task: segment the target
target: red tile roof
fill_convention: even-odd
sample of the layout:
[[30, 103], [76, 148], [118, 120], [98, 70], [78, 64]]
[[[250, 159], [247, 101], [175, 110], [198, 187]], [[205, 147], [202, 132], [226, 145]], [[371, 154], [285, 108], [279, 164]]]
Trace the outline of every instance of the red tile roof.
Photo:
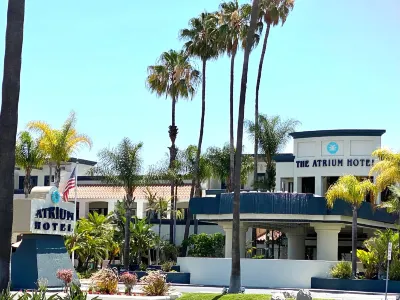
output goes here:
[[[125, 192], [124, 188], [120, 186], [100, 185], [79, 185], [77, 189], [77, 199], [112, 199], [121, 200], [125, 197]], [[178, 200], [188, 200], [190, 197], [191, 185], [185, 185], [177, 187], [177, 196]], [[168, 197], [170, 194], [170, 185], [156, 185], [150, 186], [151, 192], [156, 192], [158, 196], [163, 196]], [[137, 199], [144, 199], [146, 194], [145, 193], [146, 187], [137, 187], [134, 193], [134, 197]], [[70, 195], [74, 195], [75, 191], [73, 189], [70, 193]]]

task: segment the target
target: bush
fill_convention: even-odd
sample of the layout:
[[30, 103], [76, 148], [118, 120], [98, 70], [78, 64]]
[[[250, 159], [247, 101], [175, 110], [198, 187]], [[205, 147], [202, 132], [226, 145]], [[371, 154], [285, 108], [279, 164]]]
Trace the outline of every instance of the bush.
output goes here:
[[358, 249], [357, 252], [357, 256], [363, 265], [363, 266], [365, 270], [365, 278], [368, 279], [372, 279], [376, 275], [378, 271], [378, 266], [377, 268], [378, 262], [377, 257], [375, 256], [373, 252], [369, 252], [362, 250]]
[[97, 272], [91, 277], [95, 290], [102, 293], [113, 294], [117, 292], [118, 282], [118, 277], [114, 271], [110, 269], [102, 269]]
[[[69, 289], [69, 293], [67, 295], [63, 300], [86, 300], [87, 298], [87, 292], [82, 291], [80, 287], [77, 284], [73, 283], [72, 283]], [[97, 297], [91, 299], [93, 300], [97, 299], [99, 300], [101, 300]], [[56, 298], [56, 299], [60, 300], [61, 299], [60, 297]], [[50, 299], [48, 298], [48, 300], [52, 300]]]
[[341, 261], [331, 268], [331, 275], [333, 278], [344, 279], [350, 279], [352, 274], [352, 270], [351, 263], [347, 261]]
[[73, 278], [73, 271], [70, 269], [61, 269], [57, 271], [56, 276], [59, 280], [63, 281], [65, 289], [65, 292], [67, 292], [68, 287], [71, 283]]
[[400, 281], [400, 263], [399, 259], [395, 258], [391, 261], [389, 269], [389, 279], [392, 280]]
[[86, 270], [88, 271], [81, 272], [77, 274], [80, 280], [81, 279], [87, 279], [91, 278], [91, 276], [97, 271], [93, 270]]
[[143, 293], [147, 296], [166, 296], [168, 293], [170, 289], [170, 285], [166, 281], [166, 275], [164, 275], [159, 271], [152, 271], [154, 272], [149, 272], [147, 276], [144, 276], [141, 280], [142, 285], [143, 283], [142, 289]]
[[177, 261], [177, 257], [179, 256], [179, 251], [180, 251], [179, 247], [178, 247], [173, 244], [168, 243], [170, 242], [165, 241], [161, 241], [160, 243], [160, 247], [162, 260], [167, 261]]
[[183, 242], [188, 246], [188, 256], [197, 257], [224, 257], [224, 250], [223, 252], [225, 241], [225, 237], [221, 233], [209, 234], [201, 233], [203, 234], [195, 234], [190, 236], [188, 240]]
[[141, 264], [140, 262], [139, 269], [142, 271], [146, 271], [148, 266], [146, 266], [148, 265], [142, 262]]
[[125, 291], [130, 295], [131, 295], [132, 289], [136, 284], [137, 282], [137, 278], [136, 274], [130, 274], [129, 272], [125, 272], [120, 276], [120, 280], [125, 286]]
[[166, 262], [161, 265], [161, 267], [162, 271], [167, 272], [171, 272], [172, 268], [175, 264], [174, 262], [170, 261], [168, 262]]
[[263, 259], [266, 257], [263, 255], [256, 255], [251, 258], [253, 259]]

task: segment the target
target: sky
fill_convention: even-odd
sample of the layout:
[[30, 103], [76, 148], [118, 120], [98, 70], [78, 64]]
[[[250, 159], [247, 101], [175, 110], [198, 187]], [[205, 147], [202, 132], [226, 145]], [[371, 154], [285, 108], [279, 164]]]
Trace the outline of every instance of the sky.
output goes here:
[[[97, 152], [104, 147], [114, 147], [125, 137], [144, 144], [142, 153], [145, 167], [164, 159], [169, 146], [168, 127], [171, 122], [171, 100], [164, 97], [159, 98], [146, 89], [147, 67], [155, 63], [162, 52], [171, 49], [181, 50], [182, 42], [178, 38], [179, 30], [186, 28], [189, 20], [204, 11], [216, 11], [220, 0], [190, 1], [186, 0], [154, 1], [120, 0], [116, 1], [104, 0], [26, 1], [25, 24], [19, 114], [19, 130], [23, 130], [30, 120], [43, 120], [56, 128], [61, 126], [72, 109], [77, 113], [77, 130], [92, 137], [93, 149], [83, 149], [73, 156], [97, 161]], [[400, 151], [400, 141], [398, 137], [400, 102], [400, 0], [296, 0], [295, 6], [284, 25], [271, 29], [264, 66], [260, 91], [260, 112], [269, 115], [280, 115], [283, 119], [294, 118], [302, 122], [297, 131], [310, 130], [359, 128], [364, 129], [387, 129], [381, 144], [396, 151]], [[229, 139], [229, 60], [226, 56], [209, 63], [207, 72], [206, 115], [203, 149], [212, 146], [223, 146]], [[200, 120], [201, 89], [191, 101], [181, 100], [177, 103], [176, 120], [179, 131], [176, 143], [181, 150], [191, 144], [197, 144]], [[261, 50], [260, 45], [251, 53], [245, 115], [246, 119], [254, 119], [254, 100], [257, 69]], [[237, 115], [243, 52], [237, 56], [235, 76], [235, 124]], [[0, 26], [3, 41], [6, 22], [7, 0], [1, 0], [0, 5]], [[244, 137], [244, 153], [251, 153], [253, 148], [250, 138]], [[292, 152], [292, 141], [285, 147], [284, 152]], [[4, 53], [4, 42], [0, 46], [0, 53]]]

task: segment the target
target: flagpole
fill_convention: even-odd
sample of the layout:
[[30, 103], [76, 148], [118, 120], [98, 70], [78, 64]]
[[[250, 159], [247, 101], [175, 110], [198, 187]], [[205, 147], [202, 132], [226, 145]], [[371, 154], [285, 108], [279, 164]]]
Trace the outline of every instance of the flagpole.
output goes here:
[[[76, 162], [75, 171], [75, 180], [74, 197], [75, 198], [74, 205], [74, 225], [76, 228], [77, 212], [76, 214], [77, 208], [77, 195], [78, 179], [77, 181], [78, 168], [79, 162], [77, 158]], [[74, 267], [75, 262], [75, 257], [74, 252], [76, 251], [72, 251], [72, 264], [74, 268], [75, 266]], [[75, 231], [75, 228], [74, 229]]]

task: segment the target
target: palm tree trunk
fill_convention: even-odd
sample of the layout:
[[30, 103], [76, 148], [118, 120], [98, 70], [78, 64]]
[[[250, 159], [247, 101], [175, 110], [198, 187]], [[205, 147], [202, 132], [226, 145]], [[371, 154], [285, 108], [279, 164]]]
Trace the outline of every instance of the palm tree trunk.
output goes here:
[[258, 156], [258, 146], [259, 142], [257, 132], [258, 125], [259, 111], [259, 90], [261, 81], [263, 64], [265, 56], [270, 29], [270, 24], [267, 24], [267, 26], [264, 38], [262, 50], [259, 64], [258, 71], [256, 86], [255, 110], [255, 124], [256, 132], [255, 130], [254, 153], [254, 183], [256, 183], [257, 176], [258, 176], [257, 166], [258, 160], [257, 162]]
[[51, 186], [52, 182], [52, 165], [50, 161], [49, 163], [49, 186]]
[[229, 182], [227, 182], [227, 188], [230, 193], [234, 190], [234, 173], [235, 159], [234, 138], [234, 112], [233, 108], [234, 104], [234, 72], [235, 60], [235, 56], [233, 53], [231, 56], [230, 77], [230, 171]]
[[30, 182], [31, 172], [29, 168], [27, 169], [26, 170], [24, 181], [24, 190], [25, 198], [28, 198], [30, 191]]
[[126, 271], [129, 271], [130, 255], [130, 227], [131, 217], [131, 213], [130, 202], [126, 203], [126, 212], [125, 216], [126, 220], [125, 225], [124, 240], [125, 238], [124, 245], [124, 252], [123, 259], [124, 267]]
[[233, 217], [232, 243], [232, 262], [230, 282], [229, 293], [239, 293], [241, 286], [241, 277], [240, 254], [240, 187], [243, 140], [243, 130], [245, 106], [246, 99], [247, 81], [249, 59], [255, 31], [259, 8], [259, 0], [253, 0], [250, 25], [247, 35], [246, 46], [244, 53], [244, 57], [241, 82], [240, 99], [239, 104], [236, 151], [235, 156], [234, 185]]
[[357, 266], [357, 207], [355, 206], [353, 206], [353, 211], [352, 230], [352, 277], [355, 278], [356, 278]]
[[162, 215], [163, 214], [159, 213], [159, 229], [158, 236], [159, 236], [157, 248], [156, 255], [156, 261], [157, 265], [159, 264], [160, 260], [160, 243], [161, 235], [162, 219]]
[[0, 118], [0, 189], [0, 240], [3, 246], [0, 249], [0, 292], [6, 289], [9, 283], [12, 228], [13, 216], [14, 176], [15, 160], [15, 148], [18, 118], [18, 108], [20, 89], [21, 56], [22, 50], [25, 4], [25, 0], [10, 0], [8, 4], [6, 36], [5, 41], [4, 67], [2, 91], [2, 100]]
[[[399, 235], [398, 242], [398, 246], [399, 248], [397, 249], [400, 249], [400, 213], [398, 216], [398, 221], [397, 219], [398, 223], [398, 229], [397, 227], [398, 231], [398, 237]], [[399, 251], [398, 257], [400, 260], [400, 253]]]
[[60, 163], [57, 163], [55, 167], [55, 185], [57, 188], [58, 189], [60, 184], [61, 174], [61, 167]]
[[175, 186], [174, 201], [174, 210], [172, 211], [174, 220], [173, 229], [173, 244], [176, 245], [176, 227], [177, 215], [176, 217], [177, 209], [177, 191], [178, 185]]
[[[176, 125], [175, 124], [175, 120], [176, 100], [174, 96], [172, 99], [172, 121], [171, 125], [169, 129], [169, 134], [171, 142], [171, 147], [169, 148], [170, 152], [170, 163], [169, 167], [172, 168], [174, 167], [174, 163], [176, 159], [177, 149], [176, 151], [175, 141], [178, 133], [178, 129]], [[173, 241], [173, 214], [171, 214], [170, 221], [170, 236], [169, 240], [172, 245]], [[174, 198], [174, 193], [175, 179], [171, 179], [171, 205], [172, 205]], [[174, 209], [173, 206], [172, 209]]]

